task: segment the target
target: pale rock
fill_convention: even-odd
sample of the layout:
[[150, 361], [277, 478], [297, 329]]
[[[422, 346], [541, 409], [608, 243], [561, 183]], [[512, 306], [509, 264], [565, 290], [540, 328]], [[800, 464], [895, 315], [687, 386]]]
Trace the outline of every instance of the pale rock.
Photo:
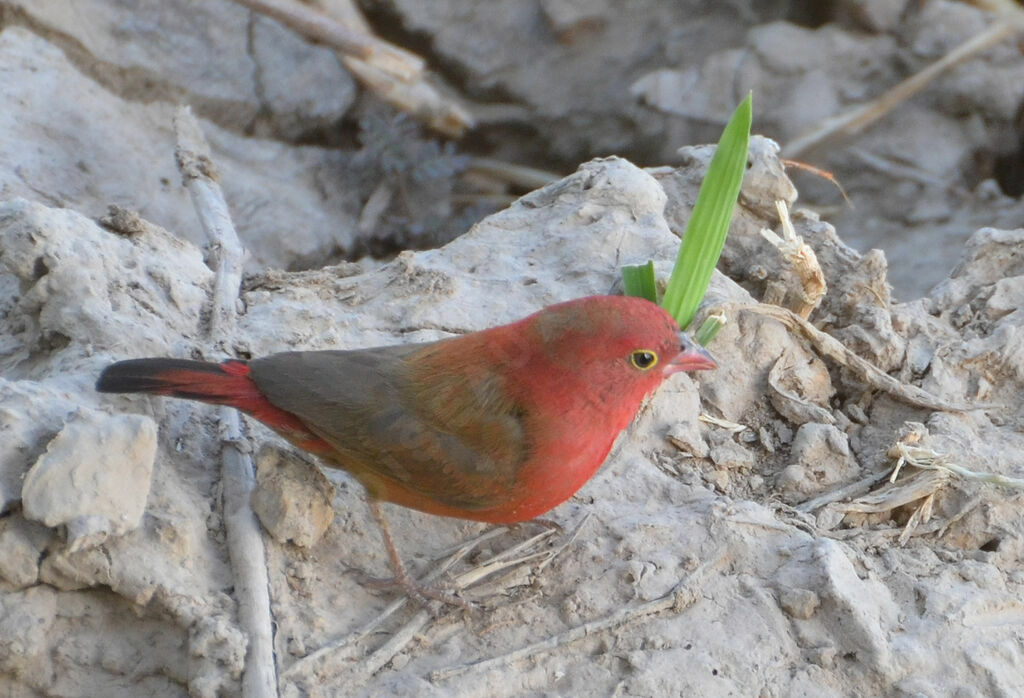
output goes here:
[[1013, 277], [996, 279], [992, 294], [986, 303], [986, 308], [990, 316], [995, 319], [1000, 318], [1012, 312], [1019, 310], [1024, 300], [1024, 276], [1017, 276]]
[[709, 447], [701, 435], [697, 424], [689, 421], [681, 421], [671, 426], [665, 436], [676, 448], [697, 458], [706, 458], [709, 453]]
[[[51, 361], [59, 362], [59, 348], [69, 347], [72, 355], [78, 342], [132, 352], [163, 350], [195, 332], [212, 276], [197, 248], [154, 225], [144, 234], [129, 238], [111, 233], [76, 211], [49, 207], [19, 198], [0, 203], [0, 261], [6, 271], [18, 278], [22, 293], [11, 313], [0, 320], [0, 327], [5, 327], [31, 352], [47, 354]], [[147, 322], [155, 313], [162, 318], [160, 323]]]
[[[238, 133], [201, 120], [235, 224], [248, 250], [248, 269], [320, 266], [324, 260], [358, 246], [356, 222], [361, 203], [356, 177], [343, 174], [344, 155], [335, 150], [239, 135], [258, 114], [274, 120], [296, 137], [302, 129], [327, 129], [341, 117], [335, 110], [354, 92], [331, 51], [310, 47], [292, 33], [262, 25], [253, 38], [262, 76], [273, 79], [264, 84], [267, 100], [283, 110], [280, 115], [265, 112], [252, 91], [239, 92], [236, 67], [223, 74], [225, 56], [246, 48], [246, 11], [227, 2], [190, 4], [188, 8], [147, 0], [136, 15], [121, 3], [90, 0], [85, 4], [24, 1], [25, 11], [47, 14], [46, 20], [113, 49], [122, 48], [110, 31], [154, 30], [177, 12], [189, 20], [169, 42], [182, 51], [163, 55], [163, 60], [188, 57], [209, 30], [217, 41], [225, 27], [202, 26], [202, 17], [215, 6], [235, 16], [233, 23], [240, 32], [215, 48], [216, 59], [203, 58], [187, 69], [210, 78], [202, 83], [221, 120], [238, 124]], [[165, 71], [143, 83], [164, 99], [125, 99], [85, 75], [62, 49], [23, 27], [11, 25], [0, 33], [0, 133], [0, 200], [21, 196], [100, 218], [112, 202], [138, 211], [141, 216], [199, 245], [207, 242], [175, 166], [173, 120], [175, 105], [188, 102], [203, 117], [202, 97], [194, 93], [185, 96]], [[332, 78], [317, 79], [322, 72], [296, 75], [280, 52], [308, 54], [307, 67], [334, 64]], [[145, 41], [133, 47], [141, 64], [156, 58], [162, 36], [153, 45]], [[256, 68], [243, 53], [242, 83], [249, 81]], [[329, 99], [311, 99], [318, 89], [331, 90]], [[95, 38], [88, 29], [96, 21], [104, 25]], [[126, 258], [121, 254], [108, 257], [115, 262]], [[208, 55], [209, 45], [197, 55]]]
[[216, 698], [230, 693], [241, 675], [245, 664], [247, 637], [235, 624], [231, 618], [217, 612], [198, 618], [189, 628], [189, 655], [188, 680], [189, 695], [198, 698]]
[[51, 530], [35, 522], [29, 521], [20, 516], [14, 515], [0, 519], [0, 576], [15, 588], [24, 588], [35, 584], [39, 579], [40, 556], [55, 535]]
[[799, 347], [788, 347], [770, 371], [768, 380], [770, 389], [769, 398], [776, 410], [792, 423], [800, 425], [810, 422], [832, 423], [835, 419], [828, 408], [830, 398], [835, 392], [831, 382], [827, 367], [824, 362]]
[[7, 511], [20, 500], [25, 473], [42, 452], [46, 443], [56, 434], [67, 417], [77, 407], [64, 395], [32, 381], [13, 381], [0, 378], [0, 513]]
[[156, 452], [156, 424], [151, 418], [139, 415], [107, 415], [91, 410], [84, 410], [71, 417], [26, 475], [22, 496], [25, 517], [52, 527], [66, 524], [69, 548], [73, 551], [100, 544], [109, 536], [123, 535], [139, 526], [146, 504]]
[[811, 618], [821, 603], [818, 594], [811, 590], [796, 588], [782, 588], [779, 593], [779, 603], [783, 610], [792, 618], [804, 620]]
[[754, 453], [749, 449], [736, 442], [727, 432], [723, 438], [713, 439], [710, 454], [711, 460], [720, 468], [731, 470], [748, 470], [755, 462]]
[[794, 462], [785, 468], [778, 476], [776, 485], [787, 501], [798, 501], [818, 495], [839, 484], [852, 480], [858, 472], [858, 466], [849, 446], [849, 437], [836, 426], [818, 423], [806, 423], [797, 430], [791, 448], [791, 457]]
[[823, 576], [821, 612], [831, 616], [830, 622], [835, 628], [834, 636], [843, 652], [854, 651], [861, 662], [876, 669], [882, 676], [891, 676], [897, 669], [890, 647], [889, 633], [896, 621], [898, 610], [890, 591], [876, 579], [861, 579], [849, 558], [837, 542], [824, 538], [815, 545], [814, 557]]
[[874, 33], [884, 34], [895, 31], [906, 11], [907, 4], [901, 1], [897, 2], [890, 0], [843, 0], [838, 4], [865, 25]]
[[37, 586], [24, 590], [0, 596], [0, 672], [23, 676], [46, 665], [53, 639], [50, 632], [57, 616], [57, 592], [45, 586]]
[[[105, 66], [83, 66], [110, 90], [130, 95], [140, 101], [175, 101], [194, 104], [202, 112], [216, 115], [221, 126], [243, 131], [259, 117], [291, 138], [300, 135], [302, 122], [307, 130], [338, 122], [355, 100], [355, 83], [330, 49], [312, 44], [290, 29], [230, 2], [193, 3], [188, 0], [135, 0], [131, 3], [102, 0], [78, 0], [72, 3], [13, 0], [12, 4], [49, 32], [65, 36], [90, 55], [103, 58]], [[127, 34], [143, 40], [124, 41]]]
[[290, 542], [305, 548], [313, 546], [326, 532], [334, 518], [333, 502], [334, 488], [312, 460], [293, 452], [285, 451], [272, 444], [266, 444], [259, 452], [256, 459], [257, 481], [251, 500], [253, 509], [266, 530], [280, 543]]

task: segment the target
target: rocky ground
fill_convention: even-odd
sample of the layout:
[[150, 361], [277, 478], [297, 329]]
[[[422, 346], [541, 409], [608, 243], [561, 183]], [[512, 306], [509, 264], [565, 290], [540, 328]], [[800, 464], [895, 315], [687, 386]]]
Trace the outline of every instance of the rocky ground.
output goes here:
[[[98, 395], [91, 386], [107, 362], [135, 356], [254, 356], [294, 348], [361, 347], [438, 338], [514, 320], [552, 302], [615, 289], [620, 266], [652, 259], [666, 278], [711, 149], [729, 111], [749, 89], [755, 93], [755, 129], [786, 147], [825, 119], [869, 100], [994, 23], [993, 16], [962, 2], [702, 3], [390, 1], [363, 5], [377, 33], [425, 56], [441, 93], [462, 103], [477, 123], [461, 140], [445, 141], [382, 104], [333, 53], [230, 1], [0, 0], [0, 643], [0, 694], [15, 696], [241, 695], [247, 640], [225, 533], [216, 409], [170, 400]], [[963, 63], [863, 132], [802, 154], [800, 160], [836, 173], [853, 206], [828, 181], [783, 165], [775, 142], [758, 137], [727, 246], [702, 313], [723, 311], [729, 322], [713, 344], [719, 370], [670, 380], [646, 406], [597, 476], [549, 517], [561, 530], [525, 524], [510, 531], [387, 508], [404, 558], [420, 574], [463, 548], [444, 577], [483, 611], [426, 613], [362, 582], [361, 572], [385, 574], [388, 561], [358, 486], [341, 473], [316, 471], [263, 450], [255, 506], [264, 525], [280, 696], [402, 695], [1015, 696], [1024, 694], [1024, 584], [1020, 481], [1024, 476], [1024, 211], [1020, 111], [1024, 93], [1024, 56], [1010, 39]], [[204, 260], [205, 237], [176, 167], [173, 118], [177, 104], [191, 104], [206, 135], [247, 258], [238, 325], [226, 346], [215, 347], [208, 332], [213, 273]], [[799, 295], [790, 266], [759, 232], [779, 228], [780, 199], [819, 260], [829, 290], [806, 322], [780, 308]], [[543, 187], [504, 168], [484, 167], [482, 155], [565, 175]], [[270, 431], [249, 423], [252, 444], [277, 443]], [[342, 0], [321, 1], [332, 13], [348, 12]]]

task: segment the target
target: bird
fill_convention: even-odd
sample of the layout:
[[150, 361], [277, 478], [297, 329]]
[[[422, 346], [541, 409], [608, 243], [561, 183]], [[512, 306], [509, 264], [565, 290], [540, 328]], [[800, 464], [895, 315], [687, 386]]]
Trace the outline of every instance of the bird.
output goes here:
[[545, 514], [575, 494], [601, 467], [618, 435], [629, 425], [647, 397], [675, 372], [715, 369], [716, 363], [706, 350], [690, 339], [666, 310], [642, 297], [590, 296], [551, 305], [513, 323], [429, 342], [341, 350], [289, 351], [250, 360], [208, 362], [171, 358], [135, 358], [107, 365], [97, 380], [96, 390], [103, 393], [142, 393], [231, 406], [272, 428], [292, 444], [318, 457], [323, 464], [346, 471], [365, 488], [370, 510], [379, 525], [397, 585], [416, 600], [437, 596], [418, 586], [405, 569], [379, 503], [388, 502], [430, 514], [496, 524], [522, 523]]

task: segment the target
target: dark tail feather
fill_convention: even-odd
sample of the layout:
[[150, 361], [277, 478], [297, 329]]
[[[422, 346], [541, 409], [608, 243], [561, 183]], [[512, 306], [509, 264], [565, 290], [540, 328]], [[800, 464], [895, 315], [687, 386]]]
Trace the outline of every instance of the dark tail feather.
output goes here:
[[96, 391], [108, 393], [144, 393], [174, 397], [234, 407], [265, 423], [302, 448], [315, 453], [328, 454], [332, 451], [330, 445], [308, 429], [296, 416], [273, 405], [261, 392], [249, 375], [249, 365], [243, 361], [233, 360], [215, 363], [165, 358], [146, 358], [123, 361], [108, 366], [101, 374], [96, 384]]
[[251, 409], [265, 399], [248, 375], [249, 369], [245, 362], [233, 360], [217, 363], [165, 358], [147, 358], [118, 362], [107, 367], [100, 376], [96, 385], [96, 391], [110, 393], [144, 393], [162, 395]]

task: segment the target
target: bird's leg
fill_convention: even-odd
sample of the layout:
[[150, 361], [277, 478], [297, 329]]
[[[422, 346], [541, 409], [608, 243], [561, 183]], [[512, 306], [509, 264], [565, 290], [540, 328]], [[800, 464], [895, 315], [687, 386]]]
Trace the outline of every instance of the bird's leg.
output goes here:
[[368, 496], [368, 505], [373, 516], [379, 527], [389, 558], [395, 578], [382, 582], [378, 580], [368, 580], [372, 586], [396, 586], [402, 589], [407, 596], [423, 606], [428, 606], [430, 599], [457, 606], [465, 610], [470, 610], [471, 606], [468, 602], [448, 592], [420, 584], [409, 574], [400, 557], [392, 537], [389, 525], [377, 500]]
[[536, 518], [520, 522], [513, 525], [513, 527], [517, 528], [521, 526], [532, 525], [537, 525], [560, 534], [564, 534], [565, 530], [562, 525], [550, 519], [544, 518]]

